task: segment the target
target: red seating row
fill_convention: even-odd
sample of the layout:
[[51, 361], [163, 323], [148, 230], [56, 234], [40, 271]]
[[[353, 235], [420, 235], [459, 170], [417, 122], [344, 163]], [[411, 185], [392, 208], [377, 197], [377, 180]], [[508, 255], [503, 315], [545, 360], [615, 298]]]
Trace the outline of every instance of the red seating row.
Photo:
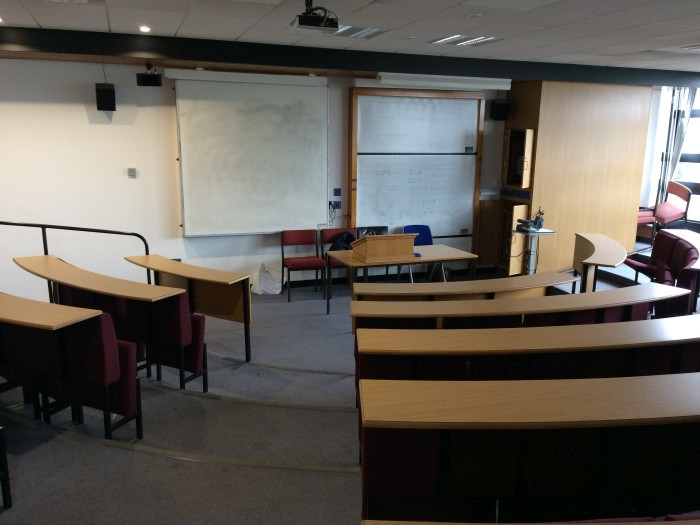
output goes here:
[[204, 393], [208, 391], [208, 377], [206, 355], [206, 346], [204, 340], [205, 316], [189, 312], [188, 297], [187, 292], [153, 303], [147, 303], [108, 296], [60, 284], [54, 285], [54, 295], [60, 304], [79, 307], [97, 309], [111, 314], [118, 338], [137, 344], [137, 359], [141, 364], [139, 368], [146, 368], [150, 378], [150, 367], [155, 364], [157, 371], [157, 380], [161, 380], [161, 365], [178, 369], [180, 378], [180, 388], [184, 389], [187, 382], [202, 376]]
[[662, 302], [656, 305], [655, 316], [660, 318], [691, 314], [693, 309], [697, 292], [698, 270], [694, 268], [699, 256], [697, 248], [687, 241], [663, 229], [654, 238], [651, 255], [631, 254], [624, 263], [635, 271], [635, 282], [637, 282], [639, 272], [647, 276], [653, 281], [673, 286], [689, 289], [691, 293], [685, 296]]
[[[135, 419], [137, 438], [143, 438], [139, 379], [136, 372], [136, 344], [117, 340], [110, 314], [103, 313], [98, 316], [64, 328], [58, 331], [47, 331], [19, 325], [5, 324], [0, 325], [0, 339], [2, 346], [3, 375], [11, 384], [21, 386], [32, 393], [36, 416], [49, 423], [52, 414], [70, 406], [74, 422], [83, 423], [82, 406], [102, 410], [105, 438], [110, 439], [114, 430]], [[118, 420], [112, 423], [111, 413], [123, 416]]]

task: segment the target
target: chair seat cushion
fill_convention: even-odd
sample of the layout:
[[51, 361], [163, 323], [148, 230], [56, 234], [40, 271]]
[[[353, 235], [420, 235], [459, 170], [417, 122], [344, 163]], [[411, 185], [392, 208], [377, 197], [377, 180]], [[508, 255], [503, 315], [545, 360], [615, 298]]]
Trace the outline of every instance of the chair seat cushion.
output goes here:
[[667, 224], [676, 220], [682, 219], [685, 215], [685, 211], [668, 202], [663, 202], [657, 206], [655, 215], [657, 221], [661, 224]]
[[638, 224], [650, 224], [655, 222], [654, 211], [652, 210], [640, 210], [638, 214]]
[[283, 259], [283, 266], [293, 270], [304, 269], [312, 269], [321, 268], [325, 267], [325, 262], [323, 258], [312, 256], [306, 257], [295, 257], [287, 258]]

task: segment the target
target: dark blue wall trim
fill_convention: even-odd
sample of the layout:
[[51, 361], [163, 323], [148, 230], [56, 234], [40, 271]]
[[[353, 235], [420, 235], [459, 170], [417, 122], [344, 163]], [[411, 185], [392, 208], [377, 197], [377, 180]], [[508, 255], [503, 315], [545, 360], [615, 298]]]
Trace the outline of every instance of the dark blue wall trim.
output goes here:
[[492, 60], [340, 50], [210, 40], [40, 29], [0, 28], [0, 56], [20, 58], [24, 56], [47, 54], [71, 58], [64, 55], [83, 55], [103, 58], [106, 63], [112, 57], [144, 62], [148, 60], [160, 65], [175, 65], [179, 62], [195, 62], [290, 68], [299, 68], [303, 70], [335, 70], [341, 73], [386, 71], [403, 73], [565, 81], [643, 85], [700, 86], [700, 73], [675, 71], [498, 60]]

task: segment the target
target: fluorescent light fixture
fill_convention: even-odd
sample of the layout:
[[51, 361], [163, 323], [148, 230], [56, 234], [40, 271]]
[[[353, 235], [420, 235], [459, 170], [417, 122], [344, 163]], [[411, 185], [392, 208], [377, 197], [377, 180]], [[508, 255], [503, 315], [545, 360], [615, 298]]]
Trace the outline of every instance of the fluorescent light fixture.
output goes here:
[[442, 38], [434, 41], [429, 42], [435, 44], [446, 44], [458, 39], [466, 38], [468, 38], [460, 34], [456, 34], [451, 36]]
[[490, 41], [495, 40], [495, 37], [478, 37], [469, 40], [457, 43], [456, 45], [461, 46], [474, 46], [478, 45], [483, 44]]
[[458, 90], [495, 90], [506, 91], [511, 89], [511, 79], [469, 77], [406, 74], [398, 73], [390, 73], [382, 72], [379, 75], [381, 85], [400, 87], [407, 87]]
[[434, 40], [429, 42], [430, 44], [445, 45], [468, 46], [472, 47], [485, 44], [499, 39], [492, 36], [481, 36], [475, 37], [458, 34]]
[[368, 39], [376, 36], [387, 31], [379, 29], [378, 28], [341, 25], [338, 29], [334, 34], [334, 36], [340, 36], [354, 38], [359, 38]]

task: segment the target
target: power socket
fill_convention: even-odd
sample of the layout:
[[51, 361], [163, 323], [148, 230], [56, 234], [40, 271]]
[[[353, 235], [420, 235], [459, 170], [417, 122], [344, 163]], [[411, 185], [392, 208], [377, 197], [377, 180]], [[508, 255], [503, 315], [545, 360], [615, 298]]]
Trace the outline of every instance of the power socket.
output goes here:
[[341, 209], [341, 201], [330, 201], [330, 206], [331, 208], [336, 210]]

